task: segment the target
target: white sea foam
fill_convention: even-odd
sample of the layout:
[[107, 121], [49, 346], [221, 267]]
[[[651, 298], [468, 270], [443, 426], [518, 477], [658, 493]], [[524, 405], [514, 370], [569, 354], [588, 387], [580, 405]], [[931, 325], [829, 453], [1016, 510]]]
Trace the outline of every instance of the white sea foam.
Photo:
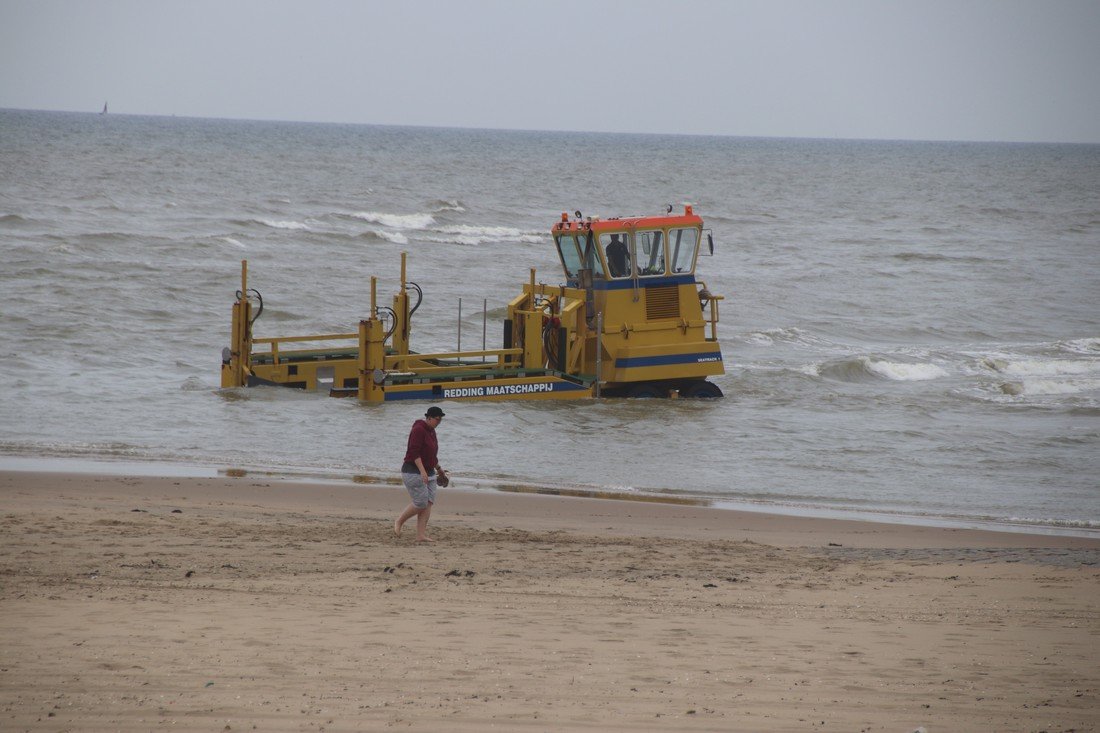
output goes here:
[[1065, 350], [1073, 353], [1095, 355], [1100, 354], [1100, 338], [1085, 338], [1066, 341], [1058, 345]]
[[226, 236], [220, 239], [225, 242], [241, 249], [246, 249], [246, 246], [236, 239], [235, 238]]
[[1020, 377], [1052, 377], [1086, 375], [1100, 372], [1100, 360], [1085, 360], [1010, 358], [1003, 358], [987, 357], [982, 363], [989, 368], [1006, 375]]
[[903, 382], [932, 380], [948, 376], [948, 372], [938, 365], [924, 362], [913, 363], [887, 360], [882, 358], [863, 355], [819, 363], [801, 367], [800, 371], [810, 376], [820, 376], [852, 382], [865, 381], [869, 378]]
[[1062, 379], [1030, 378], [1015, 382], [1007, 382], [1001, 385], [1001, 391], [1006, 394], [1016, 396], [1067, 395], [1100, 390], [1100, 379]]
[[383, 230], [376, 230], [372, 232], [379, 237], [392, 243], [402, 245], [408, 244], [409, 241], [407, 236], [399, 232], [391, 232]]
[[443, 243], [453, 243], [469, 245], [476, 245], [488, 243], [504, 242], [540, 243], [544, 241], [542, 233], [525, 232], [517, 228], [494, 226], [451, 225], [439, 228], [435, 233], [424, 236], [425, 240]]
[[868, 371], [878, 376], [895, 381], [925, 381], [944, 377], [949, 374], [939, 365], [924, 363], [904, 363], [873, 359], [869, 357], [865, 356], [858, 358]]
[[439, 231], [446, 233], [503, 238], [512, 238], [524, 235], [519, 229], [509, 227], [491, 226], [453, 225], [455, 226], [443, 226]]
[[264, 219], [258, 220], [258, 222], [266, 226], [278, 229], [291, 230], [308, 230], [309, 228], [305, 223], [294, 221], [280, 221]]
[[833, 345], [824, 339], [810, 334], [803, 329], [796, 327], [778, 327], [750, 332], [746, 338], [753, 343], [764, 345], [780, 343], [799, 344], [822, 346], [828, 346]]
[[397, 229], [425, 229], [436, 223], [431, 214], [421, 213], [403, 215], [378, 212], [359, 212], [351, 215], [357, 218], [372, 223], [376, 223], [386, 227]]
[[1011, 516], [1005, 521], [1011, 524], [1018, 524], [1048, 526], [1066, 528], [1074, 528], [1089, 529], [1100, 528], [1100, 522], [1088, 520], [1074, 520], [1049, 517], [1035, 518], [1031, 517]]
[[799, 328], [773, 328], [759, 331], [754, 331], [748, 334], [747, 339], [752, 342], [763, 345], [773, 345], [778, 342], [794, 342], [799, 341], [803, 333]]

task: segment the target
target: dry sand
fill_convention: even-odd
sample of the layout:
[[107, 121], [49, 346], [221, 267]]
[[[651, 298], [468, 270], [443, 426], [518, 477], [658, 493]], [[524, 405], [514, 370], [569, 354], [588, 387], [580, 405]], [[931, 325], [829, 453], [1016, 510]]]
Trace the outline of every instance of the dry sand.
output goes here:
[[635, 731], [1029, 731], [1100, 731], [1100, 540], [826, 520], [619, 501], [443, 490], [432, 521], [436, 545], [416, 545], [411, 524], [401, 539], [392, 537], [392, 518], [408, 501], [400, 488], [374, 485], [298, 484], [260, 478], [143, 478], [41, 473], [0, 473], [2, 584], [0, 588], [0, 730], [179, 730]]

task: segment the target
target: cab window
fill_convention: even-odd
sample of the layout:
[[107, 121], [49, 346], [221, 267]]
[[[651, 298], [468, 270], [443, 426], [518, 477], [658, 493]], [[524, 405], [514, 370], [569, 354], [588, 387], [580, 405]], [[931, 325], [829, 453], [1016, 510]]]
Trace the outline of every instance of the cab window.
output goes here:
[[628, 235], [624, 233], [600, 234], [599, 245], [606, 257], [609, 273], [612, 278], [619, 278], [630, 277], [632, 273], [632, 263], [633, 259], [629, 245]]
[[669, 241], [672, 269], [672, 273], [686, 273], [692, 271], [699, 239], [699, 230], [692, 228], [685, 229], [674, 229], [669, 232]]
[[581, 268], [581, 256], [575, 238], [571, 235], [558, 235], [555, 239], [561, 260], [564, 266], [567, 278], [572, 279], [576, 278], [578, 273]]
[[582, 256], [582, 260], [587, 268], [592, 270], [594, 278], [606, 279], [603, 259], [599, 256], [594, 236], [592, 242], [592, 246], [588, 247], [589, 240], [587, 235], [577, 238], [578, 246]]
[[664, 231], [659, 230], [639, 231], [635, 233], [635, 253], [640, 276], [650, 276], [665, 275]]

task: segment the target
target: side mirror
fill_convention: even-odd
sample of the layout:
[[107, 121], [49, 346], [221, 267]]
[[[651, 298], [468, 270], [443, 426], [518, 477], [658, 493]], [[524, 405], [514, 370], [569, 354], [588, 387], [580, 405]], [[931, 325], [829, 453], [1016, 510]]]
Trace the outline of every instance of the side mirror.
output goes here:
[[708, 243], [709, 249], [710, 254], [713, 255], [714, 251], [714, 245], [712, 233], [708, 231], [707, 236]]

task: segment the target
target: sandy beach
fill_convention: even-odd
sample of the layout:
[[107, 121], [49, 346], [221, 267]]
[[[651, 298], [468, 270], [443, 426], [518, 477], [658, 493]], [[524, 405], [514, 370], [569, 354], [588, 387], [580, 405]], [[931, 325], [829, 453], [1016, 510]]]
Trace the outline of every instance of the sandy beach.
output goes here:
[[408, 500], [402, 489], [387, 484], [297, 484], [263, 477], [156, 478], [3, 471], [0, 608], [0, 728], [13, 731], [176, 730], [229, 731], [489, 730], [940, 731], [1083, 731], [1100, 729], [1100, 540], [745, 513], [700, 507], [479, 491], [443, 490], [431, 521], [436, 544], [417, 545], [411, 528], [395, 539], [391, 520]]

